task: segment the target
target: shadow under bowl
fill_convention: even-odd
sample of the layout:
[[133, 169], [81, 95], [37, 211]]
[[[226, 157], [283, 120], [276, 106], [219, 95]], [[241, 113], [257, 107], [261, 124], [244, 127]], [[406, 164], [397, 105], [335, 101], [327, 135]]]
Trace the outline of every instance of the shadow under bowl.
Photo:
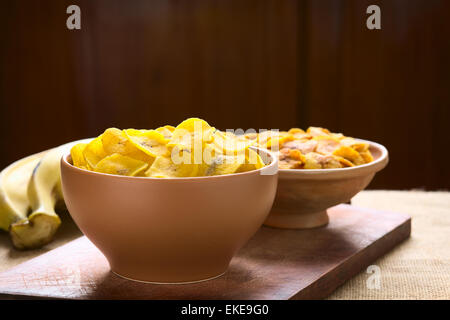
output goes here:
[[358, 141], [369, 143], [369, 148], [375, 160], [370, 163], [353, 167], [333, 169], [280, 169], [277, 191], [273, 207], [264, 224], [272, 227], [294, 229], [302, 229], [319, 227], [327, 224], [329, 220], [327, 209], [338, 204], [347, 202], [370, 183], [376, 173], [384, 168], [388, 162], [388, 150], [383, 146], [374, 142], [358, 139]]

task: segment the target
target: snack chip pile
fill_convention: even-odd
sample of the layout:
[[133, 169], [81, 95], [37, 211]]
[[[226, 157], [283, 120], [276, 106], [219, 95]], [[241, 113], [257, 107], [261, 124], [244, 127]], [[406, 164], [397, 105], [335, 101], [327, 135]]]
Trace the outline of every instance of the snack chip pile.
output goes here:
[[358, 141], [351, 137], [347, 137], [340, 133], [332, 133], [326, 129], [318, 127], [309, 127], [306, 132], [301, 129], [293, 128], [288, 131], [268, 131], [258, 134], [246, 134], [245, 137], [251, 141], [255, 141], [259, 146], [275, 151], [279, 150], [279, 169], [325, 169], [351, 167], [372, 162], [373, 158], [369, 148], [369, 144]]
[[74, 146], [71, 150], [72, 161], [74, 166], [87, 170], [116, 175], [167, 178], [205, 176], [220, 175], [244, 172], [261, 168], [265, 165], [257, 152], [248, 148], [254, 143], [243, 137], [238, 137], [232, 133], [220, 131], [209, 125], [206, 121], [196, 118], [189, 118], [175, 127], [168, 125], [152, 130], [145, 130], [109, 128], [102, 134], [87, 144], [80, 143]]

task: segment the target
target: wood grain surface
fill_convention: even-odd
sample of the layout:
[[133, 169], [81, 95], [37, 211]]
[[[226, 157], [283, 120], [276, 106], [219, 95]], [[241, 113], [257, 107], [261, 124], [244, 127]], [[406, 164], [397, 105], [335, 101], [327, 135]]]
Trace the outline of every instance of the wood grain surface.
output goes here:
[[72, 299], [314, 299], [325, 298], [339, 286], [405, 239], [409, 237], [411, 230], [411, 221], [409, 216], [405, 214], [362, 209], [348, 205], [339, 205], [329, 210], [330, 222], [327, 227], [308, 230], [285, 230], [263, 227], [257, 233], [232, 261], [229, 270], [223, 275], [213, 280], [193, 284], [173, 285], [160, 285], [140, 283], [123, 279], [110, 272], [107, 261], [98, 250], [86, 237], [82, 237], [0, 274], [0, 297], [5, 298], [23, 298], [36, 297]]

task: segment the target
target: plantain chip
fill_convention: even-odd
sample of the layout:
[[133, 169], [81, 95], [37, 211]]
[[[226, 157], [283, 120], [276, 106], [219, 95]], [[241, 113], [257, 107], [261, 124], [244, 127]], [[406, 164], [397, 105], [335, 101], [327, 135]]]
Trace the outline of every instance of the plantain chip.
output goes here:
[[329, 169], [342, 168], [343, 166], [337, 157], [332, 155], [324, 155], [325, 159], [323, 160], [322, 167], [325, 169]]
[[164, 136], [165, 139], [170, 140], [172, 138], [172, 134], [175, 129], [176, 128], [170, 125], [167, 125], [160, 127], [155, 130], [160, 133]]
[[276, 137], [278, 137], [280, 133], [274, 130], [267, 130], [258, 134], [257, 138], [257, 142], [259, 146], [266, 148], [268, 147], [268, 142], [271, 138]]
[[352, 162], [353, 164], [358, 165], [364, 164], [364, 160], [360, 154], [355, 150], [352, 148], [344, 145], [342, 146], [341, 146], [332, 153], [333, 155], [340, 156]]
[[127, 136], [125, 130], [121, 130], [116, 128], [109, 128], [103, 133], [102, 138], [102, 142], [104, 150], [107, 154], [111, 154], [118, 153], [145, 162], [152, 163], [155, 157], [148, 154], [143, 151], [136, 146]]
[[246, 149], [245, 160], [246, 164], [250, 164], [255, 166], [255, 169], [259, 169], [265, 166], [265, 164], [261, 157], [260, 157], [259, 153], [251, 149]]
[[341, 140], [345, 138], [345, 136], [341, 133], [332, 133], [329, 135], [335, 139], [340, 140]]
[[77, 167], [87, 168], [87, 164], [83, 153], [87, 145], [86, 143], [79, 143], [75, 145], [74, 145], [71, 150], [71, 156], [73, 165]]
[[272, 137], [268, 140], [267, 144], [267, 148], [269, 148], [272, 150], [279, 150], [282, 145], [287, 142], [290, 141], [294, 140], [294, 136], [286, 132], [280, 132], [280, 135], [276, 136], [277, 137]]
[[146, 177], [165, 178], [186, 177], [190, 177], [197, 176], [200, 166], [199, 164], [187, 163], [182, 162], [178, 164], [174, 163], [170, 157], [158, 156], [150, 167], [145, 173]]
[[153, 157], [166, 156], [170, 153], [167, 147], [167, 140], [161, 133], [154, 130], [146, 130], [126, 129], [125, 134], [129, 141], [137, 148], [142, 151], [146, 154]]
[[239, 170], [241, 166], [245, 164], [245, 157], [243, 160], [241, 157], [233, 156], [221, 155], [217, 155], [213, 160], [211, 164], [208, 168], [205, 173], [206, 176], [222, 175], [235, 173]]
[[369, 163], [373, 161], [374, 159], [370, 151], [369, 150], [365, 150], [365, 151], [360, 152], [360, 154], [363, 159], [365, 163]]
[[236, 154], [245, 150], [255, 143], [253, 140], [247, 139], [243, 136], [239, 137], [230, 132], [224, 132], [216, 130], [213, 135], [213, 141], [212, 143], [217, 152], [230, 155], [232, 154]]
[[99, 161], [95, 167], [95, 171], [98, 172], [110, 174], [130, 176], [136, 176], [147, 169], [148, 163], [126, 156], [122, 155], [118, 153], [113, 154], [108, 156]]
[[305, 163], [304, 168], [307, 169], [328, 169], [341, 168], [343, 167], [339, 160], [335, 157], [332, 155], [323, 155], [318, 153], [312, 152], [305, 155]]
[[[166, 125], [153, 130], [145, 130], [109, 128], [87, 145], [80, 145], [72, 150], [75, 166], [99, 172], [114, 174], [172, 178], [224, 174], [259, 169], [265, 165], [260, 156], [248, 147], [256, 143], [256, 139], [252, 140], [243, 135], [239, 136], [229, 132], [222, 132], [209, 125], [206, 121], [196, 118], [191, 118], [182, 122], [176, 127]], [[287, 131], [281, 134], [286, 135]]]
[[99, 161], [108, 155], [107, 154], [103, 148], [102, 139], [102, 135], [100, 135], [100, 136], [94, 139], [84, 148], [83, 153], [85, 159], [87, 164], [88, 169], [93, 170]]
[[290, 158], [298, 161], [302, 163], [306, 162], [305, 161], [305, 157], [299, 150], [295, 149], [290, 149], [289, 152], [289, 156]]
[[310, 135], [314, 137], [317, 136], [329, 135], [331, 134], [329, 130], [324, 128], [318, 127], [309, 127], [306, 132]]
[[179, 145], [185, 148], [190, 148], [194, 146], [194, 143], [199, 142], [203, 144], [206, 143], [212, 142], [213, 138], [213, 134], [216, 129], [212, 127], [205, 121], [201, 119], [197, 118], [189, 118], [181, 123], [176, 127], [172, 133], [172, 137], [168, 142], [168, 146], [173, 147], [171, 146]]
[[289, 141], [283, 144], [282, 147], [283, 148], [295, 149], [299, 150], [302, 154], [306, 154], [310, 152], [314, 152], [315, 151], [318, 144], [317, 140], [312, 140], [305, 139], [301, 140], [297, 140]]
[[110, 154], [119, 153], [123, 155], [130, 153], [135, 147], [131, 144], [126, 136], [122, 130], [115, 128], [109, 128], [102, 134], [102, 141], [103, 147], [106, 153]]
[[316, 136], [312, 139], [318, 142], [317, 143], [315, 150], [317, 153], [326, 154], [330, 154], [340, 146], [340, 141], [335, 138], [331, 136]]
[[350, 137], [345, 136], [341, 133], [332, 133], [326, 128], [310, 126], [306, 132], [299, 128], [292, 128], [287, 131], [282, 131], [278, 132], [274, 130], [262, 132], [258, 134], [246, 134], [245, 138], [252, 141], [256, 141], [260, 147], [266, 148], [274, 150], [275, 146], [281, 150], [278, 152], [279, 160], [279, 168], [284, 169], [323, 169], [349, 167], [366, 163], [373, 161], [373, 157], [369, 149], [369, 144]]
[[319, 160], [316, 155], [319, 155], [312, 152], [311, 152], [307, 154], [306, 153], [305, 158], [304, 169], [322, 169], [322, 165], [320, 164]]
[[351, 167], [356, 166], [353, 163], [348, 160], [344, 158], [339, 156], [333, 155], [341, 164], [344, 167]]
[[369, 145], [368, 143], [360, 142], [350, 137], [346, 137], [340, 140], [340, 142], [341, 144], [352, 148], [359, 152], [363, 152], [368, 150], [369, 149]]

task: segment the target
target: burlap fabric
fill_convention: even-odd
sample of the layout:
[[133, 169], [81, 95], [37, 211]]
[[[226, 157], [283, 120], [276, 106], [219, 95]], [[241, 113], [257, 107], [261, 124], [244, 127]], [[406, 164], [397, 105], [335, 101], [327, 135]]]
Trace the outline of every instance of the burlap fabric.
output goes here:
[[371, 273], [362, 272], [346, 283], [334, 292], [328, 299], [450, 299], [450, 192], [394, 191], [365, 191], [360, 193], [352, 200], [352, 204], [358, 206], [407, 213], [412, 217], [412, 237], [383, 257], [374, 262], [380, 269], [379, 288], [375, 288], [369, 280], [369, 289], [367, 283]]

